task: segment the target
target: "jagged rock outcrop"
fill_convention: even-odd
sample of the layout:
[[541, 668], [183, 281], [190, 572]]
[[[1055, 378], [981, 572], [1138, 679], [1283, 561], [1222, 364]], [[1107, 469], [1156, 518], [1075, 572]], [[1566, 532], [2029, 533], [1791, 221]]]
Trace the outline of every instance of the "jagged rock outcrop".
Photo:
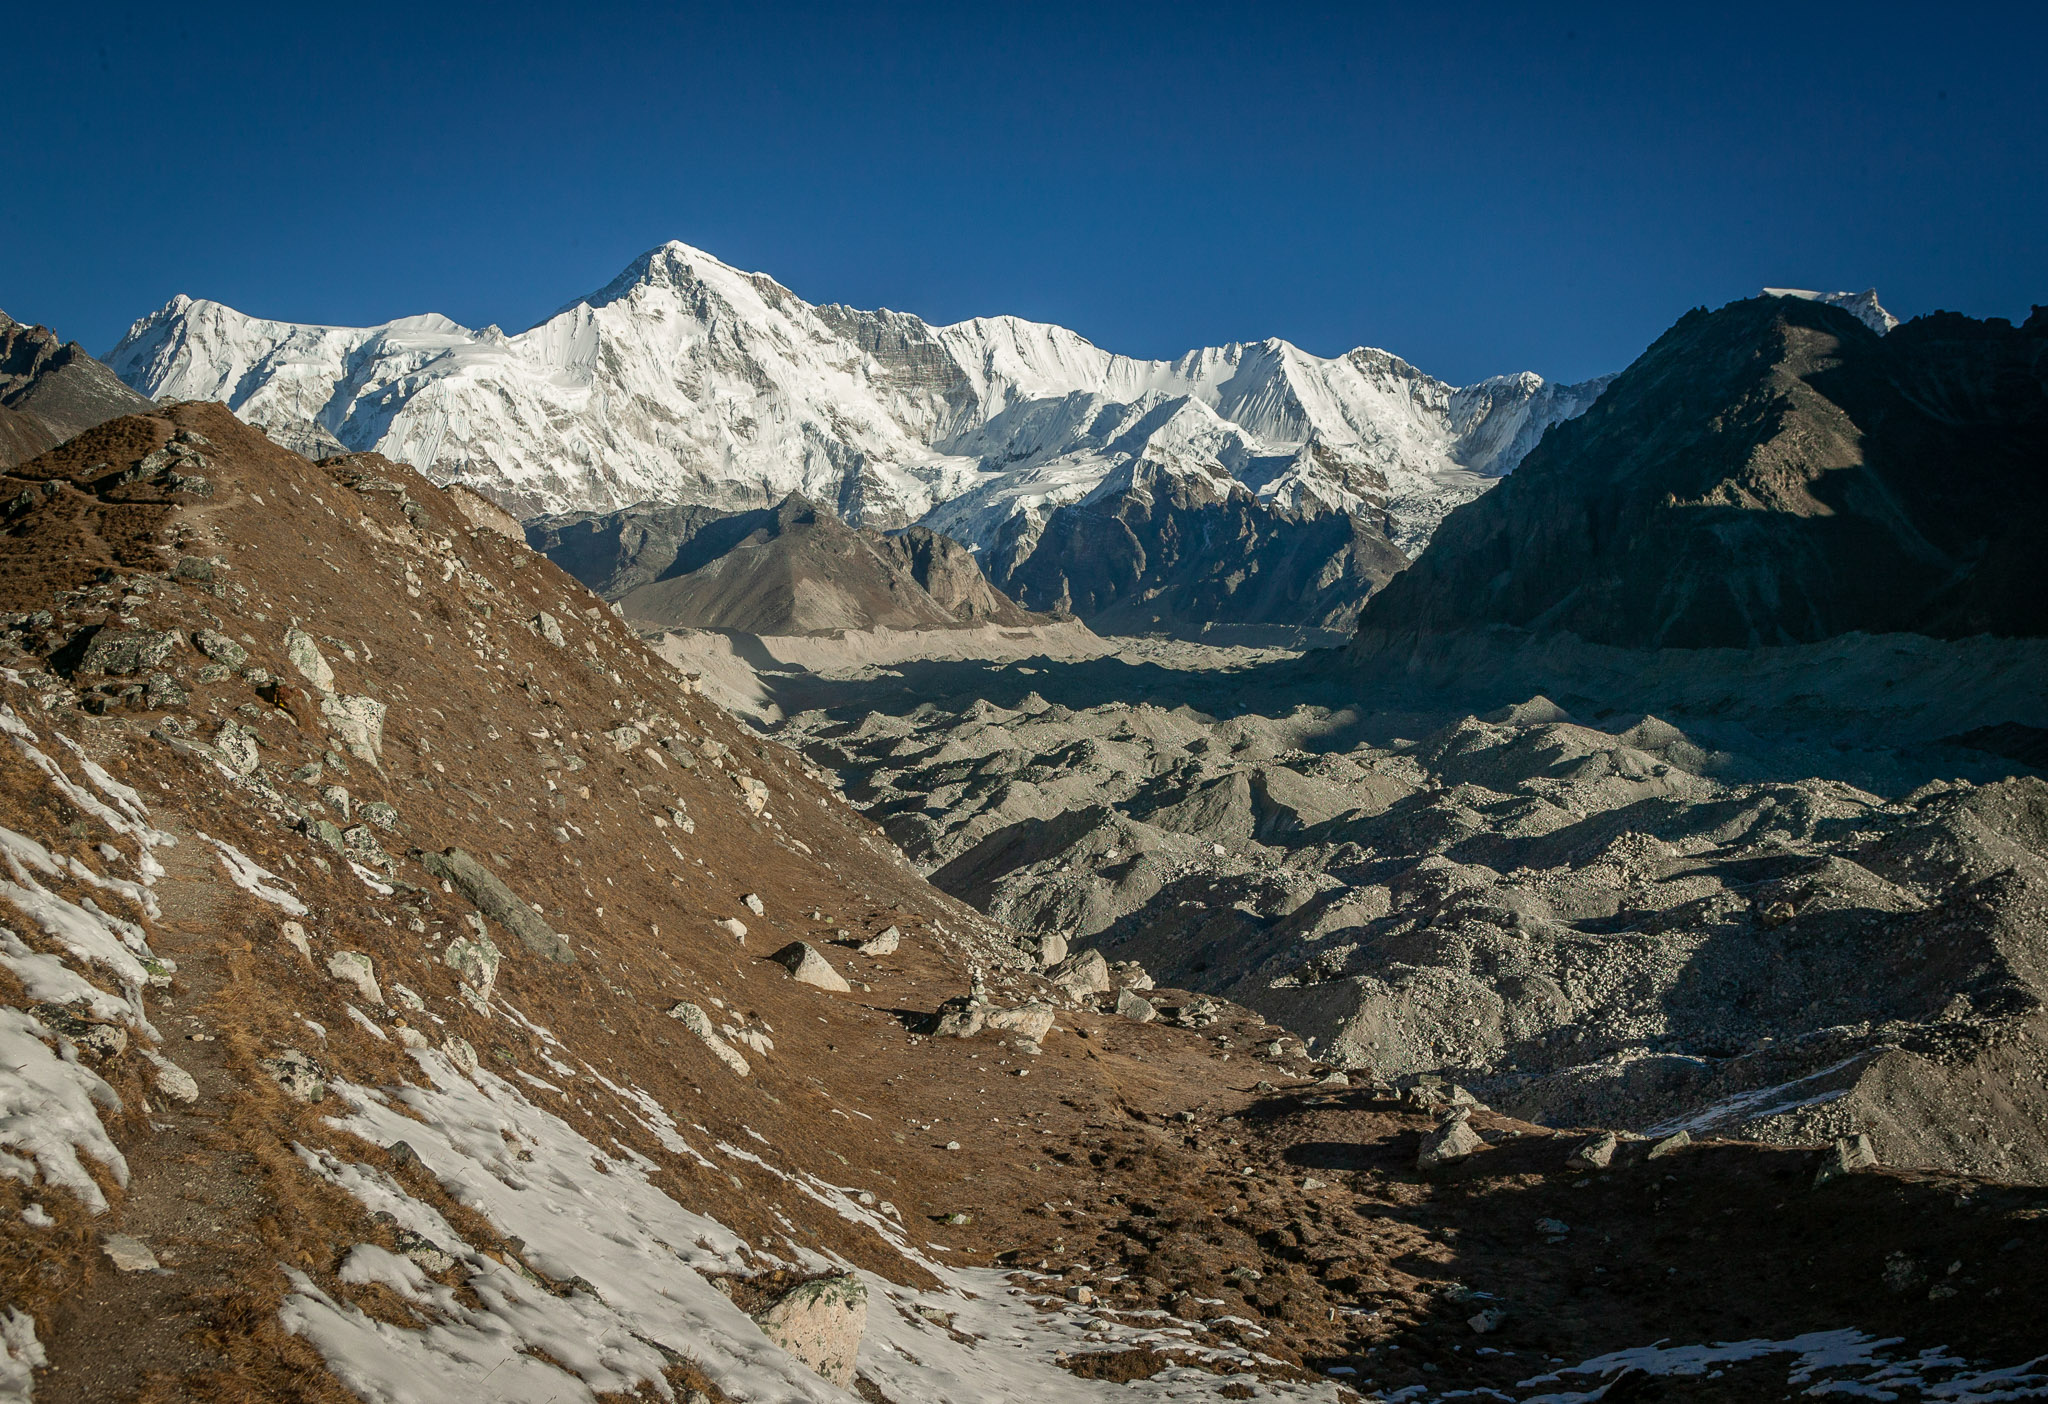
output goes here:
[[1030, 608], [1071, 611], [1102, 632], [1139, 633], [1158, 631], [1197, 636], [1212, 624], [1275, 625], [1301, 629], [1348, 630], [1366, 598], [1409, 563], [1388, 537], [1384, 480], [1359, 487], [1378, 490], [1359, 510], [1308, 513], [1264, 502], [1234, 478], [1143, 462], [1082, 502], [1055, 509], [1034, 535], [1026, 518], [1014, 518], [992, 559], [998, 583]]
[[1382, 652], [1390, 641], [1504, 627], [1634, 649], [1731, 647], [1809, 643], [1850, 632], [2038, 636], [2048, 632], [2048, 574], [2039, 548], [2048, 520], [2048, 313], [2038, 309], [2023, 327], [1938, 312], [1879, 335], [1849, 310], [1799, 297], [1763, 297], [1686, 315], [1623, 373], [1584, 416], [1556, 425], [1500, 488], [1452, 513], [1418, 561], [1367, 606], [1360, 620], [1360, 646]]
[[918, 527], [892, 537], [846, 525], [827, 509], [794, 494], [775, 508], [733, 513], [697, 507], [645, 507], [599, 517], [537, 520], [528, 527], [528, 541], [600, 593], [617, 601], [627, 618], [641, 627], [715, 629], [765, 635], [796, 635], [860, 629], [944, 629], [979, 623], [1023, 627], [1045, 622], [1010, 601], [983, 578], [970, 553], [944, 536]]
[[151, 402], [124, 385], [114, 373], [75, 344], [62, 342], [47, 327], [20, 324], [0, 311], [0, 468], [19, 464], [109, 419], [149, 408]]

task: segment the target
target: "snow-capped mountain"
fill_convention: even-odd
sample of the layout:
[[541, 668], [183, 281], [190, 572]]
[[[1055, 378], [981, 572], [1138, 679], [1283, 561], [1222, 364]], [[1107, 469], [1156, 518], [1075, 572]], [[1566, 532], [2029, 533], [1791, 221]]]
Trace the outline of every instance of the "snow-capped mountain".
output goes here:
[[1837, 307], [1849, 312], [1881, 337], [1899, 326], [1899, 320], [1880, 305], [1875, 288], [1860, 293], [1838, 292], [1825, 293], [1812, 290], [1783, 288], [1764, 288], [1765, 296], [1787, 297], [1816, 302]]
[[1557, 386], [1527, 372], [1455, 388], [1378, 349], [1320, 359], [1278, 339], [1195, 350], [1168, 362], [1105, 353], [1068, 329], [1001, 316], [936, 327], [905, 313], [809, 305], [765, 275], [744, 273], [678, 242], [643, 255], [610, 284], [527, 331], [472, 330], [431, 313], [362, 329], [266, 321], [184, 295], [135, 323], [107, 360], [127, 383], [153, 398], [214, 399], [297, 445], [374, 449], [444, 480], [463, 480], [523, 514], [608, 509], [643, 501], [760, 507], [797, 490], [871, 526], [923, 521], [982, 548], [1019, 512], [1034, 518], [1093, 493], [1114, 471], [1137, 463], [1231, 477], [1274, 507], [1310, 517], [1333, 510], [1385, 509], [1399, 545], [1416, 551], [1445, 513], [1512, 469], [1549, 425], [1584, 411], [1607, 380]]

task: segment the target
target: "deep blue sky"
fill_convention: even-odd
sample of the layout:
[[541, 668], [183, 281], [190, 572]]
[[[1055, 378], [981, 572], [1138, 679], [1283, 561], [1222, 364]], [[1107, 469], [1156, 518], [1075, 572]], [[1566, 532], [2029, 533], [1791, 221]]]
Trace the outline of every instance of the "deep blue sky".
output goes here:
[[0, 307], [105, 352], [131, 321], [181, 290], [274, 318], [359, 324], [427, 310], [517, 330], [609, 280], [634, 254], [671, 237], [772, 275], [809, 300], [898, 307], [940, 322], [1003, 311], [1065, 324], [1113, 351], [1168, 356], [1195, 345], [1278, 334], [1323, 355], [1373, 343], [1458, 382], [1523, 367], [1570, 379], [1621, 367], [1679, 314], [1772, 284], [1878, 290], [1901, 316], [1940, 307], [2017, 318], [2048, 297], [2048, 131], [2042, 74], [2048, 6], [1669, 7], [1135, 5], [862, 7], [311, 6], [25, 6], [9, 18], [0, 167]]

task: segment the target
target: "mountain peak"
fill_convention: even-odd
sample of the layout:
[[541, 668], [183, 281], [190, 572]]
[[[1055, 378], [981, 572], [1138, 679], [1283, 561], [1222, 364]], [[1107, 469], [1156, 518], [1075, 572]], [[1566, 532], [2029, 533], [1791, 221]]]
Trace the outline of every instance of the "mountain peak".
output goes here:
[[1764, 296], [1792, 298], [1838, 307], [1851, 313], [1877, 334], [1884, 336], [1899, 325], [1899, 320], [1880, 304], [1874, 287], [1859, 293], [1842, 291], [1826, 292], [1799, 289], [1767, 287], [1761, 290]]

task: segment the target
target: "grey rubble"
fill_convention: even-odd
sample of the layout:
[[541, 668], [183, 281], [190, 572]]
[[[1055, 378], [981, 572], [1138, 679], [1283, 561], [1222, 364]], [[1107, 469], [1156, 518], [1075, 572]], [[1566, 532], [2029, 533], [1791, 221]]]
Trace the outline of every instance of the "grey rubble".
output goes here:
[[[982, 700], [952, 711], [928, 701], [906, 716], [801, 714], [790, 727], [808, 757], [839, 770], [853, 796], [937, 885], [1025, 932], [1075, 939], [1113, 960], [1137, 959], [1165, 985], [1230, 998], [1311, 1039], [1319, 1057], [1386, 1077], [1438, 1073], [1470, 1086], [1503, 1112], [1550, 1123], [1816, 1143], [1865, 1132], [1881, 1159], [2048, 1183], [2048, 1095], [2042, 1084], [2041, 972], [2048, 969], [2048, 788], [2036, 778], [1929, 784], [1894, 801], [1835, 780], [1776, 780], [1650, 716], [1607, 730], [1579, 723], [1546, 699], [1438, 726], [1420, 740], [1357, 741], [1356, 718], [1304, 706], [1283, 717], [1210, 718], [1190, 709], [1114, 703], [1075, 711], [1030, 694], [1013, 710]], [[1976, 1090], [1985, 1079], [2005, 1090], [1990, 1104]]]

